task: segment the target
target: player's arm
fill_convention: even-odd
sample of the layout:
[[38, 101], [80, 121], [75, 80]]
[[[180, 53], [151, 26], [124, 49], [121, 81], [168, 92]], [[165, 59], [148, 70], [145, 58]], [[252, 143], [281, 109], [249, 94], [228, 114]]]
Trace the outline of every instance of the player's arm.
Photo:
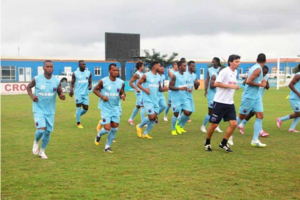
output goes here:
[[88, 89], [91, 90], [92, 88], [92, 74], [90, 72], [89, 81], [88, 79], [89, 84]]
[[209, 80], [209, 72], [207, 69], [207, 74], [205, 82], [205, 91], [204, 95], [206, 98], [208, 86]]
[[93, 93], [104, 101], [108, 101], [108, 97], [104, 96], [101, 94], [101, 90], [103, 89], [103, 80], [101, 79], [95, 87], [94, 86]]
[[126, 97], [125, 91], [124, 87], [125, 89], [125, 85], [123, 82], [122, 87], [120, 91], [120, 97], [124, 102]]
[[58, 88], [57, 89], [57, 93], [59, 97], [61, 100], [65, 100], [66, 98], [64, 94], [63, 93], [61, 85], [61, 83], [60, 81]]
[[145, 73], [139, 81], [138, 80], [137, 87], [143, 91], [147, 94], [148, 94], [149, 96], [150, 92], [148, 88], [144, 88], [142, 85], [142, 82], [143, 84], [146, 80], [146, 76]]
[[171, 79], [173, 75], [174, 74], [170, 71], [172, 70], [169, 70], [168, 75], [169, 79]]
[[27, 92], [31, 99], [35, 102], [39, 101], [38, 100], [38, 97], [33, 95], [32, 90], [33, 86], [34, 88], [36, 84], [35, 79], [34, 77], [31, 82], [27, 85]]
[[133, 82], [140, 78], [138, 74], [136, 72], [131, 79], [130, 78], [129, 85], [139, 93], [140, 93], [140, 92], [139, 88], [134, 85]]
[[244, 81], [243, 82], [244, 87], [246, 84], [247, 78], [249, 77], [246, 76]]
[[173, 91], [186, 90], [187, 90], [187, 87], [175, 87], [176, 77], [175, 75], [172, 75], [171, 80], [169, 84], [169, 89]]
[[263, 81], [260, 83], [255, 83], [254, 81], [258, 76], [259, 78], [260, 72], [261, 74], [261, 69], [258, 69], [254, 70], [250, 77], [247, 78], [246, 83], [247, 84], [251, 86], [264, 87], [266, 86], [266, 81], [264, 78]]
[[195, 79], [194, 84], [195, 91], [196, 90], [199, 88], [200, 84], [201, 83], [197, 80], [199, 79]]
[[267, 89], [267, 91], [270, 87], [269, 83], [270, 82], [266, 81], [266, 85], [265, 89]]
[[295, 75], [291, 82], [289, 84], [289, 88], [298, 95], [299, 98], [300, 96], [299, 90], [298, 92], [294, 85], [299, 81], [300, 77], [300, 75]]
[[211, 78], [210, 83], [210, 89], [214, 89], [217, 87], [215, 85], [216, 77], [214, 74]]
[[73, 91], [76, 78], [75, 77], [75, 73], [73, 73], [72, 76], [71, 84], [70, 85], [70, 90], [69, 95], [71, 98], [74, 94], [74, 91]]

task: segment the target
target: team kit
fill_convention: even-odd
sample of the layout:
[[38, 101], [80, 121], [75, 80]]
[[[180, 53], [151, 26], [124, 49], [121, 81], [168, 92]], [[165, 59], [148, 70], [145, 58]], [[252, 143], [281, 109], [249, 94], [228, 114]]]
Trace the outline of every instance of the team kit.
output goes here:
[[[245, 80], [241, 103], [237, 115], [233, 98], [235, 91], [239, 89], [237, 82], [237, 69], [240, 64], [240, 55], [229, 55], [227, 67], [222, 67], [219, 58], [213, 57], [212, 66], [208, 68], [204, 94], [207, 99], [208, 111], [200, 128], [201, 131], [207, 134], [204, 143], [204, 149], [209, 152], [213, 151], [211, 140], [214, 131], [223, 132], [219, 127], [221, 121], [228, 122], [228, 126], [218, 147], [228, 153], [233, 152], [231, 148], [233, 144], [233, 132], [237, 128], [240, 134], [244, 134], [245, 125], [255, 115], [253, 138], [250, 144], [254, 147], [267, 147], [264, 143], [260, 142], [259, 137], [268, 137], [268, 133], [263, 130], [263, 103], [262, 99], [265, 91], [269, 89], [268, 76], [268, 68], [266, 64], [266, 55], [262, 53], [257, 56], [256, 64], [251, 67]], [[140, 112], [141, 123], [135, 126], [137, 137], [150, 140], [154, 138], [150, 135], [154, 126], [158, 121], [158, 115], [163, 114], [164, 121], [168, 121], [167, 115], [170, 109], [173, 113], [171, 121], [170, 134], [174, 136], [180, 135], [186, 132], [185, 125], [191, 121], [190, 117], [195, 111], [193, 96], [193, 90], [199, 88], [200, 83], [197, 79], [195, 61], [186, 61], [183, 57], [179, 62], [174, 62], [168, 73], [169, 84], [165, 86], [165, 69], [158, 60], [151, 63], [149, 72], [144, 73], [144, 62], [136, 62], [136, 70], [128, 84], [135, 90], [136, 102], [128, 123], [134, 125], [134, 118]], [[33, 102], [33, 113], [36, 129], [32, 152], [43, 159], [47, 159], [45, 151], [50, 139], [50, 134], [53, 130], [56, 101], [56, 95], [62, 100], [66, 98], [62, 91], [60, 81], [52, 75], [54, 66], [51, 60], [45, 60], [43, 67], [44, 73], [34, 77], [27, 87], [27, 92]], [[121, 100], [125, 100], [126, 96], [124, 81], [119, 78], [119, 67], [112, 62], [109, 66], [109, 76], [102, 78], [93, 89], [93, 93], [99, 98], [98, 107], [102, 116], [97, 126], [97, 132], [94, 143], [98, 146], [103, 135], [108, 134], [104, 152], [112, 153], [111, 145], [115, 140], [122, 113]], [[69, 97], [74, 97], [76, 108], [75, 116], [77, 123], [77, 127], [82, 129], [81, 116], [87, 113], [89, 105], [89, 92], [92, 88], [92, 76], [90, 71], [86, 70], [86, 63], [81, 59], [78, 63], [79, 67], [72, 75]], [[295, 128], [300, 118], [300, 73], [296, 73], [289, 86], [290, 90], [289, 100], [294, 113], [275, 119], [279, 129], [283, 121], [293, 119], [289, 132], [299, 132]], [[167, 102], [163, 93], [167, 91]], [[205, 126], [210, 122], [207, 130]], [[31, 88], [35, 88], [34, 93]]]

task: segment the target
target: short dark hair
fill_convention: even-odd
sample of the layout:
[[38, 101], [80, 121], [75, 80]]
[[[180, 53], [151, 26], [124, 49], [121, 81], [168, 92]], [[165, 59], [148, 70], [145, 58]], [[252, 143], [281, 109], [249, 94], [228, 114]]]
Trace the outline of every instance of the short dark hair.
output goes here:
[[232, 61], [242, 58], [238, 55], [233, 54], [229, 56], [228, 61], [228, 66], [230, 66], [230, 62], [234, 62]]
[[152, 61], [151, 64], [151, 68], [155, 65], [161, 63], [158, 61]]
[[268, 66], [264, 65], [263, 68], [264, 70], [265, 68], [268, 72], [269, 70]]
[[84, 60], [79, 60], [78, 63], [79, 64], [82, 62], [84, 62]]
[[112, 66], [116, 67], [118, 66], [114, 63], [112, 63], [109, 65], [109, 69], [110, 71]]
[[51, 60], [45, 60], [44, 63], [45, 66], [45, 63], [49, 62], [53, 63], [52, 62]]
[[213, 60], [215, 60], [218, 64], [218, 66], [221, 66], [220, 59], [218, 57], [214, 57]]
[[179, 60], [181, 61], [185, 61], [186, 63], [186, 59], [184, 57]]
[[183, 61], [180, 61], [178, 62], [177, 63], [178, 67], [182, 65], [182, 64], [187, 62]]
[[189, 61], [188, 64], [189, 67], [190, 65], [196, 63], [193, 61]]
[[266, 61], [266, 55], [262, 53], [260, 53], [257, 58], [257, 62], [260, 63], [265, 63]]
[[136, 68], [137, 70], [141, 67], [143, 66], [143, 62], [140, 62], [140, 61], [136, 63]]
[[175, 60], [172, 64], [172, 66], [177, 65], [177, 62]]

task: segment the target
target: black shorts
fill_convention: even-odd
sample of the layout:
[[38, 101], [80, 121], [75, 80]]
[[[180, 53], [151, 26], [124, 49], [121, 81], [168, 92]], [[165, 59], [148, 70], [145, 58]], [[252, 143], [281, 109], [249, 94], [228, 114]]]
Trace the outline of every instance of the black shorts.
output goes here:
[[213, 123], [219, 124], [222, 119], [224, 119], [224, 121], [236, 120], [236, 113], [234, 104], [226, 104], [215, 102], [214, 101], [213, 107], [213, 111], [211, 116], [210, 117], [210, 122]]

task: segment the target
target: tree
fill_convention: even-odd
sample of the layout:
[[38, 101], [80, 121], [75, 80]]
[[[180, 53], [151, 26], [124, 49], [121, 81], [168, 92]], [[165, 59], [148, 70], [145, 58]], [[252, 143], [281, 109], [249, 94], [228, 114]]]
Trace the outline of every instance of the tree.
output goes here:
[[295, 67], [293, 69], [293, 73], [298, 73], [299, 72], [300, 64], [300, 63]]
[[147, 50], [143, 51], [145, 52], [145, 66], [150, 67], [151, 62], [155, 61], [159, 61], [160, 62], [162, 66], [166, 67], [165, 68], [171, 65], [175, 60], [174, 60], [178, 55], [178, 53], [173, 52], [171, 56], [168, 58], [167, 59], [168, 55], [167, 54], [161, 55], [160, 52], [155, 51], [155, 49], [152, 49], [152, 56]]

